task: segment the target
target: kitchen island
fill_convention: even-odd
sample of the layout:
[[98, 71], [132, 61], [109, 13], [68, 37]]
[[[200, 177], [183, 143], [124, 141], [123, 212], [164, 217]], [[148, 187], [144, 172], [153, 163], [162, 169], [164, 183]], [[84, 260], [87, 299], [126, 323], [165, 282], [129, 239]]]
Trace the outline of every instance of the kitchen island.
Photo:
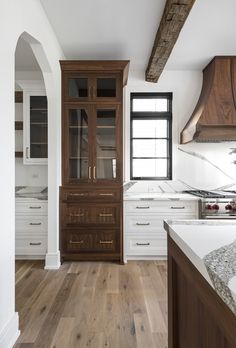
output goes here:
[[165, 221], [164, 226], [168, 234], [168, 322], [169, 348], [235, 348], [236, 344], [236, 221], [219, 220], [197, 220]]

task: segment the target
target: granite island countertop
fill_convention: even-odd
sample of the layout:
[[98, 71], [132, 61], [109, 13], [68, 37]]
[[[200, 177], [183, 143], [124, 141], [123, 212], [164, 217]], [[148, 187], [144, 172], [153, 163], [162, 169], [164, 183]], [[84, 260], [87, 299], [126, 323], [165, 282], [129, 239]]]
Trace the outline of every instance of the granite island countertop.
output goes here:
[[44, 186], [45, 187], [37, 186], [16, 186], [15, 189], [15, 197], [17, 201], [21, 200], [25, 201], [40, 200], [47, 201], [48, 199], [48, 188]]
[[226, 304], [233, 312], [236, 316], [236, 221], [220, 220], [181, 220], [171, 221], [169, 220], [164, 222], [164, 227], [174, 241], [207, 281], [211, 285]]

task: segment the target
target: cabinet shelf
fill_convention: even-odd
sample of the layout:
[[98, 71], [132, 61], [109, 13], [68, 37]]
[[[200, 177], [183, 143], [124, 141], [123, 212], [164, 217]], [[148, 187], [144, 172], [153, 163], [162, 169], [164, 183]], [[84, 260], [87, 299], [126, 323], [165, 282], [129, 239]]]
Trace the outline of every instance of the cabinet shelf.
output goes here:
[[47, 108], [30, 108], [30, 111], [46, 111], [47, 113]]
[[15, 158], [23, 158], [23, 151], [15, 151]]
[[15, 121], [15, 130], [23, 130], [23, 121]]
[[46, 126], [49, 124], [46, 122], [32, 122], [29, 124], [33, 125], [40, 126]]

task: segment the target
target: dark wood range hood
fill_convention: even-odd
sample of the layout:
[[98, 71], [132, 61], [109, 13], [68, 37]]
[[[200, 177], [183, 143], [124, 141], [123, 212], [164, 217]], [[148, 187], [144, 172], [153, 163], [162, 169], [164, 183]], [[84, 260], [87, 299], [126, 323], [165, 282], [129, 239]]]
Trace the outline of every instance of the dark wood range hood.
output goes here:
[[203, 84], [201, 93], [197, 104], [189, 121], [181, 132], [180, 143], [183, 144], [193, 141], [200, 142], [236, 141], [236, 56], [216, 56], [206, 67], [203, 71]]

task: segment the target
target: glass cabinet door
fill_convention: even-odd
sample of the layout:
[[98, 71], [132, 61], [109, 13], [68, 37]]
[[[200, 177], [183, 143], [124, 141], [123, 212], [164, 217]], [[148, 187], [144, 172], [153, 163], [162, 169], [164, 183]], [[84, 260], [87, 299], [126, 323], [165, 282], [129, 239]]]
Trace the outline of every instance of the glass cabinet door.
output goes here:
[[96, 108], [96, 118], [95, 153], [95, 158], [93, 172], [93, 178], [97, 180], [103, 179], [112, 180], [116, 180], [118, 176], [117, 169], [117, 131], [116, 126], [117, 122], [117, 108], [110, 107], [108, 108]]
[[[47, 108], [47, 96], [40, 96], [30, 95], [30, 158], [35, 159], [42, 159], [48, 157], [48, 131]], [[29, 154], [27, 154], [27, 159], [29, 156]]]
[[114, 77], [100, 77], [96, 79], [96, 97], [101, 98], [116, 98], [116, 89], [117, 91], [116, 84], [116, 78]]
[[68, 91], [67, 91], [69, 99], [70, 98], [74, 98], [78, 100], [85, 99], [87, 99], [89, 96], [89, 81], [88, 77], [68, 77]]
[[89, 111], [87, 108], [77, 107], [78, 108], [68, 109], [68, 146], [69, 176], [69, 180], [72, 179], [72, 181], [82, 180], [86, 180], [91, 179], [91, 175], [89, 143]]

